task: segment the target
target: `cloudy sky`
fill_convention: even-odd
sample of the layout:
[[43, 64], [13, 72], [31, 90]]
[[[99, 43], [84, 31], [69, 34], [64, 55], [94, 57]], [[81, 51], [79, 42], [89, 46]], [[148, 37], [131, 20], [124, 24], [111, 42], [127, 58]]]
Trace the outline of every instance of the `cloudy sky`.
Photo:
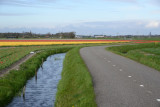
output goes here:
[[97, 34], [105, 34], [109, 35], [126, 34], [149, 34], [150, 31], [153, 34], [160, 34], [160, 0], [0, 0], [0, 32], [15, 32], [30, 31], [38, 33], [45, 33], [52, 32], [50, 33], [75, 31], [78, 34], [92, 35]]

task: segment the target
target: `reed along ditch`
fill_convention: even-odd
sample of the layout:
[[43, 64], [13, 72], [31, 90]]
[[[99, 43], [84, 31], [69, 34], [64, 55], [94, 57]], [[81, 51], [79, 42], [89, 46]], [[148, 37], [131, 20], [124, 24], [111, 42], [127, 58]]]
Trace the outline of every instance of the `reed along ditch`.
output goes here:
[[60, 53], [62, 54], [56, 54], [49, 56], [46, 60], [38, 70], [35, 74], [35, 76], [29, 80], [28, 80], [26, 85], [23, 89], [19, 96], [15, 96], [11, 103], [6, 107], [53, 107], [54, 105], [57, 89], [57, 87], [58, 83], [61, 78], [61, 74], [63, 66], [63, 61], [65, 57], [66, 54], [64, 53]]

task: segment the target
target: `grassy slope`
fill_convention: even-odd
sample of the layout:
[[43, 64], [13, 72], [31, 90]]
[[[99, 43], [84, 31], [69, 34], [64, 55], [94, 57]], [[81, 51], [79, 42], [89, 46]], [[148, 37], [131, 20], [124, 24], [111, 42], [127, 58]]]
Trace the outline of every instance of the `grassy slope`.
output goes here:
[[21, 65], [20, 70], [16, 71], [17, 70], [12, 70], [9, 74], [2, 78], [0, 78], [0, 107], [2, 107], [8, 104], [16, 94], [16, 93], [20, 91], [26, 83], [28, 79], [34, 76], [35, 72], [40, 66], [42, 62], [42, 57], [45, 60], [48, 56], [56, 53], [62, 53], [66, 52], [74, 47], [67, 48], [67, 47], [64, 48], [59, 48], [38, 53], [33, 57]]
[[146, 37], [138, 38], [140, 37], [136, 37], [132, 39], [135, 40], [160, 40], [160, 37]]
[[25, 46], [13, 48], [0, 49], [0, 63], [1, 61], [5, 63], [1, 64], [0, 65], [0, 70], [4, 69], [4, 68], [8, 67], [12, 64], [16, 62], [27, 55], [32, 51], [38, 51], [36, 50], [41, 51], [43, 51], [52, 49], [60, 47], [74, 47], [69, 45], [68, 46], [66, 45], [56, 45], [58, 46], [54, 45], [49, 45], [51, 46]]
[[80, 55], [79, 51], [80, 47], [79, 48], [75, 48], [71, 50], [68, 52], [64, 61], [64, 66], [62, 74], [62, 78], [59, 83], [58, 87], [58, 91], [56, 97], [56, 101], [55, 106], [58, 107], [73, 107], [71, 106], [78, 107], [95, 107], [97, 106], [95, 102], [95, 98], [92, 81], [90, 74]]
[[109, 50], [120, 55], [127, 57], [141, 63], [153, 68], [159, 70], [160, 72], [160, 65], [159, 67], [160, 63], [160, 51], [156, 51], [159, 50], [160, 44], [156, 44], [156, 46], [153, 42], [152, 44], [147, 44], [131, 45], [122, 46], [114, 47], [110, 47], [106, 49]]
[[72, 106], [77, 107], [96, 107], [95, 97], [93, 87], [92, 80], [87, 68], [79, 54], [79, 49], [82, 47], [88, 46], [92, 46], [105, 45], [103, 44], [87, 44], [85, 45], [73, 45], [59, 46], [52, 48], [52, 51], [50, 48], [40, 53], [39, 53], [21, 65], [20, 70], [16, 71], [17, 70], [12, 70], [6, 77], [2, 78], [0, 78], [0, 107], [2, 107], [8, 104], [16, 94], [16, 93], [20, 91], [26, 83], [28, 79], [34, 76], [35, 74], [35, 69], [39, 68], [42, 62], [42, 58], [45, 59], [50, 55], [57, 53], [61, 53], [66, 52], [71, 49], [73, 49], [67, 53], [64, 63], [64, 66], [62, 74], [62, 79], [59, 84], [58, 87], [58, 92], [56, 97], [56, 101], [55, 105], [58, 107], [68, 107]]
[[[35, 70], [37, 70], [40, 66], [42, 62], [42, 58], [45, 59], [50, 55], [52, 54], [59, 53], [67, 52], [68, 50], [73, 49], [67, 53], [64, 63], [64, 67], [62, 75], [62, 79], [59, 84], [58, 86], [58, 90], [56, 104], [54, 104], [58, 107], [63, 107], [67, 106], [66, 107], [74, 105], [76, 107], [76, 106], [81, 107], [87, 106], [88, 107], [96, 107], [94, 91], [93, 90], [93, 86], [91, 77], [86, 66], [80, 56], [79, 52], [80, 47], [83, 47], [81, 46], [78, 48], [73, 48], [77, 46], [70, 47], [72, 46], [67, 47], [67, 46], [62, 48], [58, 47], [58, 49], [54, 48], [51, 50], [47, 50], [40, 53], [39, 53], [21, 65], [20, 70], [16, 71], [17, 70], [12, 70], [9, 74], [2, 78], [0, 78], [0, 107], [2, 107], [8, 104], [12, 99], [23, 87], [26, 84], [27, 80], [35, 75]], [[91, 45], [87, 45], [85, 46], [89, 46]]]

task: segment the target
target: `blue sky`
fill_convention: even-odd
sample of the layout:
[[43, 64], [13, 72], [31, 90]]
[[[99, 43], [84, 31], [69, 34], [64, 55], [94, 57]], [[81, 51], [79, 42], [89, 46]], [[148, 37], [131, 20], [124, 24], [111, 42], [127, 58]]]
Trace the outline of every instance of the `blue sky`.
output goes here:
[[160, 0], [0, 0], [0, 32], [15, 32], [30, 31], [38, 33], [45, 33], [52, 32], [50, 33], [75, 31], [78, 34], [92, 35], [97, 34], [105, 34], [109, 35], [124, 34], [149, 34], [150, 31], [154, 34], [160, 34]]

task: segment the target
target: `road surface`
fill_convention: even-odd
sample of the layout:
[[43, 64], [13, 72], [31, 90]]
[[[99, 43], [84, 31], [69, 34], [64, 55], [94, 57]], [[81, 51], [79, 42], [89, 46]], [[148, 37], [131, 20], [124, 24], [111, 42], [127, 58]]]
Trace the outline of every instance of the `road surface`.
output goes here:
[[160, 72], [141, 64], [127, 58], [117, 55], [105, 50], [105, 46], [99, 46], [95, 47], [91, 47], [81, 48], [80, 53], [89, 70], [91, 74], [94, 86], [95, 96], [96, 94], [96, 100], [98, 107], [160, 107]]

